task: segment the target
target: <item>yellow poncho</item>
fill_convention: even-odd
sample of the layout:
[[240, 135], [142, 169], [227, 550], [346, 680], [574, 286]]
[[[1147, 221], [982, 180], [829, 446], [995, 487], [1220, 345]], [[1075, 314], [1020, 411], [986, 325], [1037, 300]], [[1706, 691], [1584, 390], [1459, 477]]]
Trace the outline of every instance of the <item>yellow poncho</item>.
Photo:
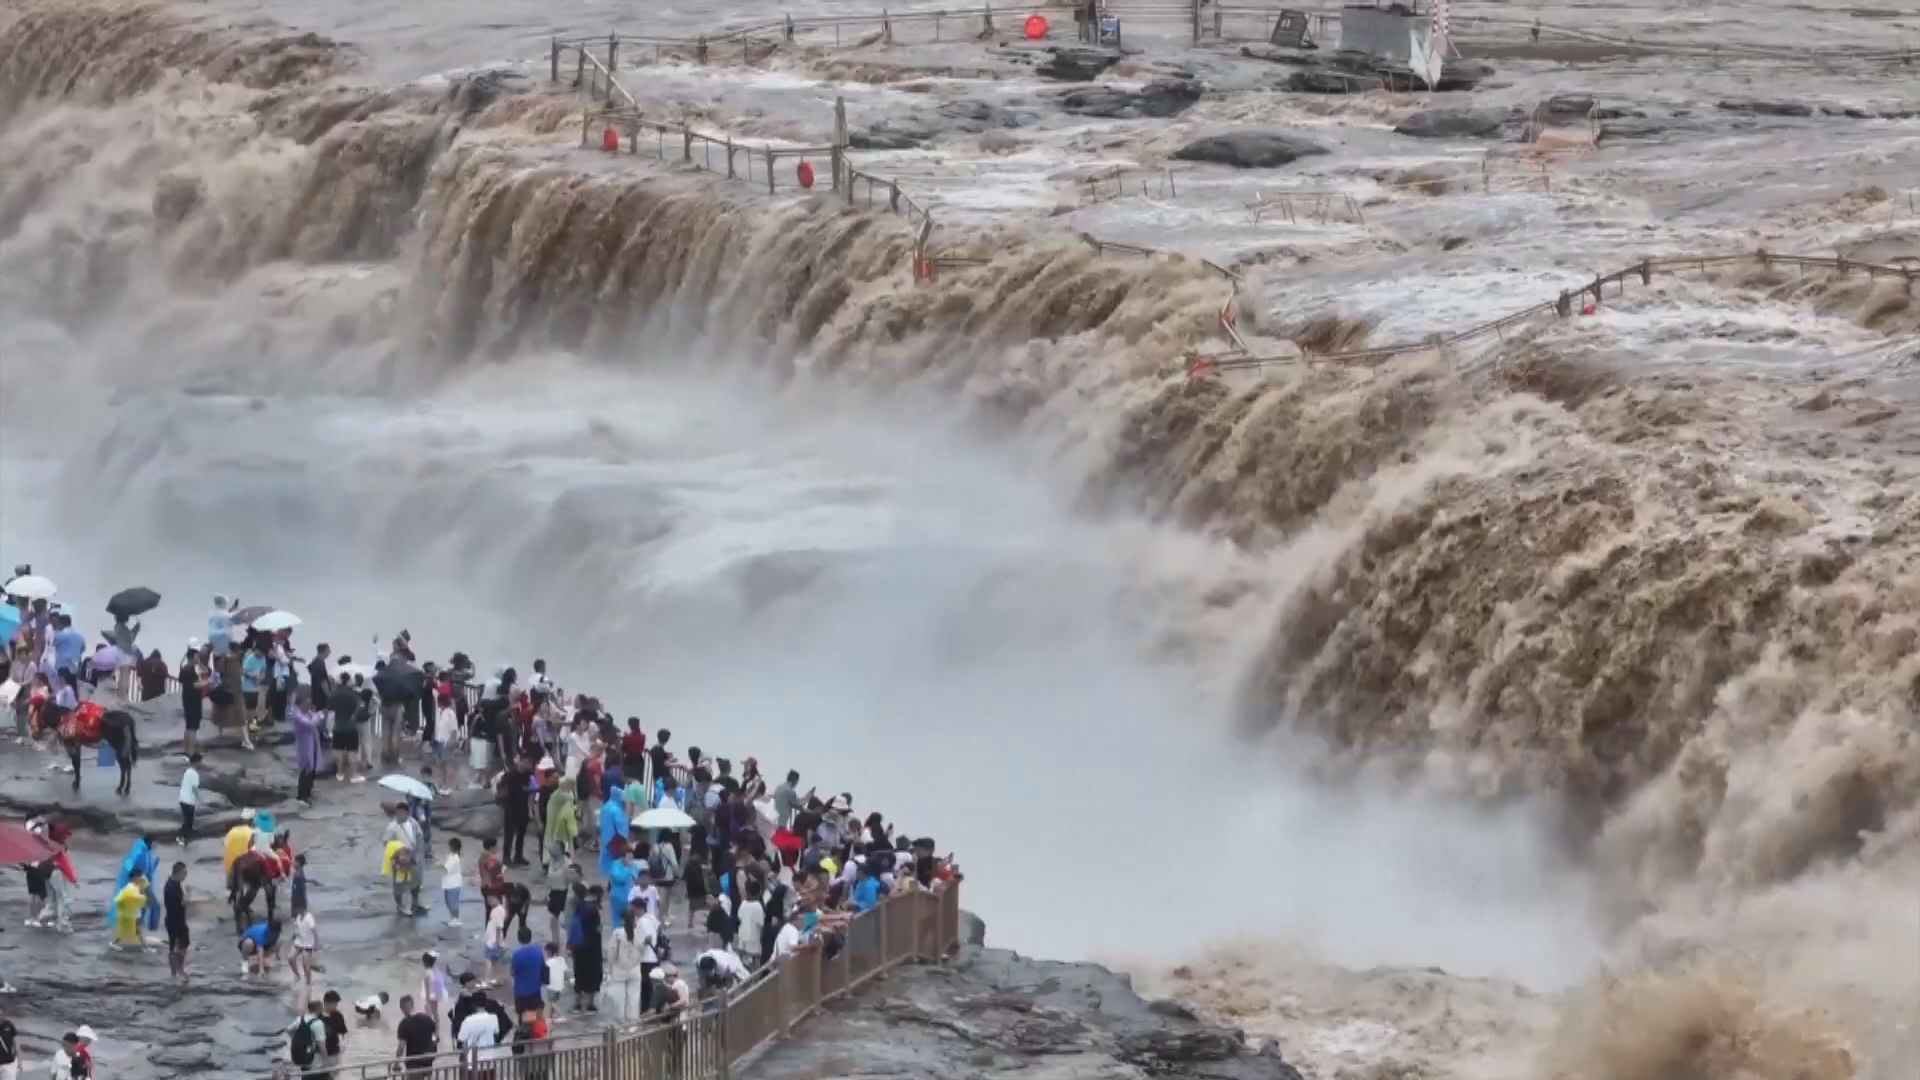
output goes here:
[[138, 883], [130, 881], [113, 899], [116, 913], [115, 926], [116, 939], [123, 944], [138, 945], [142, 944], [139, 926], [140, 915], [146, 902], [146, 894]]
[[238, 857], [246, 852], [252, 841], [253, 827], [243, 823], [234, 827], [227, 832], [224, 840], [223, 863], [223, 875], [231, 872], [231, 867]]
[[410, 872], [405, 869], [395, 865], [395, 855], [408, 846], [401, 841], [397, 840], [389, 840], [385, 846], [381, 868], [382, 876], [395, 878], [400, 881], [410, 881], [412, 876]]

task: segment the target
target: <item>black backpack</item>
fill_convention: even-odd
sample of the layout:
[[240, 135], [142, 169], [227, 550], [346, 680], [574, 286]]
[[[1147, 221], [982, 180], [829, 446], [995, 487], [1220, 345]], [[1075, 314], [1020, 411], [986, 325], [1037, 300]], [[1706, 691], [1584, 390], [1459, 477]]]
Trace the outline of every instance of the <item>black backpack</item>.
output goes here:
[[293, 1030], [290, 1051], [293, 1064], [305, 1067], [314, 1063], [317, 1047], [310, 1017], [303, 1016]]

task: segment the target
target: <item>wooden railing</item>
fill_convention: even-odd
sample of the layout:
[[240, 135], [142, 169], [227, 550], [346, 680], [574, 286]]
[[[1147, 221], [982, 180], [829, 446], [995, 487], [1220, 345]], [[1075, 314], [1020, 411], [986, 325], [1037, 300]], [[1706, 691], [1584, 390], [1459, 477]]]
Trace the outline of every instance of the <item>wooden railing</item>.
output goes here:
[[[1491, 336], [1503, 336], [1508, 330], [1549, 314], [1563, 318], [1571, 316], [1587, 296], [1597, 305], [1610, 287], [1621, 293], [1632, 279], [1650, 285], [1653, 276], [1704, 271], [1743, 264], [1829, 270], [1841, 275], [1863, 273], [1872, 278], [1887, 277], [1902, 281], [1910, 292], [1920, 280], [1920, 266], [1899, 266], [1859, 262], [1839, 257], [1779, 254], [1762, 251], [1750, 254], [1670, 257], [1644, 260], [1600, 276], [1577, 289], [1562, 291], [1557, 297], [1480, 324], [1449, 333], [1435, 333], [1420, 339], [1364, 349], [1327, 353], [1302, 353], [1264, 356], [1253, 354], [1239, 343], [1242, 354], [1189, 359], [1189, 374], [1303, 361], [1377, 362], [1403, 355], [1450, 348]], [[1223, 323], [1229, 319], [1223, 310]]]
[[786, 1036], [814, 1010], [904, 963], [940, 961], [960, 946], [960, 885], [956, 882], [936, 892], [915, 892], [891, 898], [849, 922], [843, 941], [831, 958], [820, 945], [811, 945], [762, 970], [747, 984], [677, 1015], [592, 1032], [560, 1036], [499, 1047], [500, 1059], [491, 1061], [455, 1050], [400, 1061], [384, 1056], [299, 1073], [289, 1065], [274, 1074], [274, 1080], [385, 1080], [399, 1074], [411, 1080], [472, 1080], [491, 1071], [497, 1078], [540, 1077], [556, 1080], [722, 1080], [777, 1039]]

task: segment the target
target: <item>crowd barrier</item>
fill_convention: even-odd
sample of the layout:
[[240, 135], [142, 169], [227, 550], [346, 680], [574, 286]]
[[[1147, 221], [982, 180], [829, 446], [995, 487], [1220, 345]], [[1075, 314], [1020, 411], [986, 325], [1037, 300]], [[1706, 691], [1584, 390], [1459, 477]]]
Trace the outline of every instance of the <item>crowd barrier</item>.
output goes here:
[[[398, 1075], [413, 1080], [593, 1080], [728, 1080], [733, 1070], [791, 1031], [814, 1010], [904, 963], [941, 961], [960, 946], [960, 887], [957, 881], [936, 892], [915, 892], [893, 897], [849, 922], [843, 946], [830, 958], [816, 944], [758, 972], [748, 983], [679, 1016], [503, 1046], [494, 1060], [455, 1050], [402, 1060], [389, 1056], [352, 1061], [321, 1070], [295, 1071], [290, 1065], [272, 1074], [275, 1080], [384, 1080]], [[691, 957], [677, 959], [690, 983], [698, 981]]]

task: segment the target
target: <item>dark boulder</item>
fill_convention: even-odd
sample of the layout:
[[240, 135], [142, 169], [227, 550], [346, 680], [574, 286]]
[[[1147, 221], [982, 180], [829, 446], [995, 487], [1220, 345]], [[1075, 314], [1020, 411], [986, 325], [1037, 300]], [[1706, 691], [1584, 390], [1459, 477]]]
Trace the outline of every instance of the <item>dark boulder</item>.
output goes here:
[[1456, 92], [1473, 90], [1482, 82], [1496, 74], [1496, 70], [1490, 64], [1475, 60], [1451, 60], [1444, 65], [1439, 82], [1432, 89], [1439, 92]]
[[1723, 111], [1751, 115], [1798, 118], [1811, 117], [1815, 112], [1814, 107], [1803, 102], [1783, 101], [1751, 100], [1753, 101], [1720, 101], [1716, 107]]
[[1416, 138], [1501, 138], [1517, 135], [1521, 116], [1513, 110], [1489, 109], [1433, 109], [1412, 114], [1394, 128], [1395, 133]]
[[1165, 79], [1150, 83], [1137, 92], [1109, 86], [1093, 86], [1066, 91], [1059, 99], [1062, 109], [1076, 115], [1110, 119], [1163, 118], [1177, 115], [1192, 107], [1202, 97], [1203, 85], [1191, 79]]
[[1332, 94], [1345, 94], [1362, 93], [1384, 88], [1384, 80], [1374, 76], [1327, 70], [1314, 69], [1293, 72], [1285, 84], [1287, 90], [1297, 93]]
[[1173, 156], [1176, 160], [1221, 164], [1241, 168], [1271, 168], [1285, 165], [1305, 156], [1327, 154], [1325, 147], [1296, 135], [1266, 131], [1245, 131], [1228, 133], [1201, 138], [1180, 148]]
[[1118, 51], [1081, 47], [1064, 46], [1049, 49], [1050, 58], [1035, 70], [1041, 76], [1062, 81], [1092, 81], [1121, 59]]

